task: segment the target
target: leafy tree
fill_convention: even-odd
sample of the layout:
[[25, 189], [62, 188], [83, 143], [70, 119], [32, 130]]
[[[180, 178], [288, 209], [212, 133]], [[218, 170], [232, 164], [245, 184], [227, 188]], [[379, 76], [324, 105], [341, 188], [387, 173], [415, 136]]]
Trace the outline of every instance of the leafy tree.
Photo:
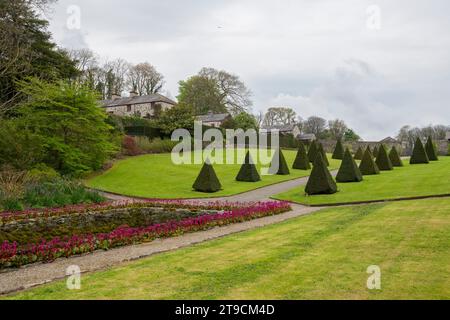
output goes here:
[[413, 153], [410, 159], [410, 164], [427, 164], [429, 163], [429, 159], [425, 149], [422, 142], [420, 138], [417, 138], [415, 144], [413, 151]]
[[353, 141], [360, 141], [361, 139], [362, 138], [351, 129], [348, 129], [344, 134], [344, 141], [352, 142]]
[[344, 156], [344, 148], [341, 139], [338, 139], [337, 142], [332, 158], [338, 160], [342, 160]]
[[314, 165], [309, 179], [305, 189], [306, 194], [310, 195], [327, 194], [333, 194], [337, 192], [337, 187], [336, 183], [332, 177], [321, 154], [319, 153], [314, 162]]
[[[330, 120], [328, 123], [328, 130], [330, 134], [330, 137], [334, 140], [339, 140], [343, 139], [345, 134], [348, 130], [347, 126], [343, 120], [335, 119], [337, 120]], [[342, 157], [343, 157], [345, 150], [342, 150]]]
[[242, 112], [234, 117], [235, 127], [237, 129], [242, 129], [245, 131], [251, 129], [253, 129], [258, 130], [258, 126], [256, 120], [254, 116], [246, 112]]
[[148, 95], [158, 93], [161, 91], [164, 85], [164, 76], [156, 70], [154, 66], [147, 62], [143, 63], [140, 63], [129, 68], [128, 77], [131, 88], [140, 95]]
[[157, 121], [157, 126], [167, 135], [171, 135], [174, 130], [178, 129], [186, 129], [192, 132], [193, 128], [195, 119], [192, 108], [182, 104], [180, 104], [161, 113], [161, 114]]
[[185, 81], [180, 81], [179, 86], [179, 96], [177, 97], [180, 104], [192, 106], [195, 115], [205, 115], [210, 111], [214, 113], [224, 113], [227, 111], [226, 107], [222, 102], [220, 98], [220, 93], [215, 81], [198, 75], [192, 77]]
[[296, 119], [296, 112], [292, 108], [286, 107], [271, 107], [267, 112], [264, 118], [263, 127], [268, 128], [280, 127], [288, 125], [294, 124]]
[[393, 170], [393, 166], [391, 161], [389, 157], [386, 149], [384, 145], [379, 146], [378, 155], [376, 159], [376, 163], [378, 167], [381, 171], [389, 171]]
[[103, 109], [99, 108], [96, 94], [91, 90], [62, 82], [57, 84], [48, 83], [34, 78], [25, 81], [21, 81], [19, 85], [21, 93], [27, 97], [18, 109], [19, 116], [16, 121], [20, 127], [42, 140], [44, 151], [43, 162], [63, 174], [78, 175], [93, 170], [100, 169], [104, 163], [117, 149], [110, 141], [112, 128], [105, 121], [107, 117]]
[[340, 169], [336, 178], [336, 181], [341, 183], [352, 182], [360, 182], [364, 179], [360, 170], [352, 156], [351, 152], [347, 149], [346, 149]]
[[310, 134], [315, 134], [317, 138], [321, 138], [326, 129], [327, 122], [325, 119], [315, 116], [313, 116], [309, 118], [304, 122], [303, 126], [305, 133]]
[[437, 149], [433, 141], [431, 136], [430, 136], [427, 141], [426, 146], [425, 145], [426, 152], [430, 161], [439, 161]]
[[305, 145], [301, 142], [300, 141], [298, 152], [295, 160], [293, 165], [293, 169], [302, 170], [310, 170], [311, 168], [310, 162], [306, 151]]
[[376, 175], [380, 173], [380, 171], [377, 165], [374, 160], [374, 158], [370, 150], [370, 147], [367, 147], [362, 160], [360, 164], [360, 170], [363, 175]]
[[208, 160], [207, 160], [201, 170], [199, 175], [196, 180], [193, 186], [193, 189], [199, 192], [208, 193], [214, 193], [220, 191], [222, 188], [221, 184], [217, 176], [213, 167]]
[[48, 30], [48, 22], [42, 19], [36, 11], [36, 5], [44, 5], [50, 1], [38, 0], [2, 0], [0, 4], [0, 46], [1, 50], [0, 57], [0, 114], [10, 114], [13, 107], [23, 98], [19, 93], [17, 82], [31, 76], [50, 81], [73, 78], [77, 73], [75, 65], [64, 51], [58, 49], [51, 40], [51, 36]]
[[236, 180], [242, 182], [257, 182], [261, 180], [260, 176], [251, 156], [250, 151], [249, 151], [246, 156], [245, 161], [241, 168]]
[[394, 167], [403, 167], [404, 165], [402, 160], [395, 146], [393, 146], [389, 154], [389, 157]]

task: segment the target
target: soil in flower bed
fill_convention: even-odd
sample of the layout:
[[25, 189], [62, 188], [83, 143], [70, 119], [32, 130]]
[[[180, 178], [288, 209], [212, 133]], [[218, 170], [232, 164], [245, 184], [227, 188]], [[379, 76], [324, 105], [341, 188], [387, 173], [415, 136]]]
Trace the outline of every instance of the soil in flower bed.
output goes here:
[[[200, 231], [219, 226], [242, 222], [266, 216], [278, 214], [292, 210], [288, 203], [271, 201], [244, 205], [236, 204], [222, 204], [218, 203], [202, 204], [175, 202], [154, 202], [123, 204], [115, 207], [110, 205], [94, 206], [76, 211], [74, 208], [54, 210], [46, 212], [25, 212], [12, 215], [5, 213], [0, 215], [0, 230], [5, 238], [0, 248], [0, 269], [20, 266], [40, 261], [47, 262], [60, 258], [123, 246], [152, 241], [157, 238], [176, 236], [184, 233]], [[19, 240], [9, 240], [16, 237]]]

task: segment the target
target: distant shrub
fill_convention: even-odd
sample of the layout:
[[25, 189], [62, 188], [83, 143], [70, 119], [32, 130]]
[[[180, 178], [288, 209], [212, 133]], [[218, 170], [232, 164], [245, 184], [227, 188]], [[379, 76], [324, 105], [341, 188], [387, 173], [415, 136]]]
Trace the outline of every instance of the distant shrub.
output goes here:
[[136, 144], [139, 150], [145, 153], [154, 154], [168, 153], [172, 152], [173, 148], [178, 144], [178, 142], [167, 139], [156, 138], [152, 140], [146, 137], [135, 137]]
[[310, 163], [314, 163], [316, 157], [318, 152], [318, 148], [317, 143], [316, 141], [312, 141], [308, 151], [308, 156]]
[[302, 170], [310, 170], [311, 166], [307, 155], [305, 146], [302, 142], [298, 143], [300, 144], [296, 158], [293, 165], [293, 169]]
[[364, 179], [361, 172], [350, 152], [348, 148], [344, 155], [344, 157], [336, 179], [336, 181], [341, 183], [352, 182], [360, 182]]
[[345, 153], [343, 145], [341, 140], [340, 138], [337, 142], [335, 149], [333, 153], [332, 159], [341, 160], [344, 158], [344, 153]]
[[377, 165], [374, 160], [373, 156], [370, 150], [370, 147], [367, 147], [367, 149], [360, 164], [360, 170], [363, 175], [376, 175], [380, 173], [380, 171]]
[[328, 161], [327, 155], [322, 144], [320, 143], [318, 143], [318, 154], [319, 152], [322, 156], [322, 158], [323, 158], [326, 165], [328, 167], [330, 166], [329, 159]]
[[384, 145], [381, 145], [378, 150], [378, 155], [376, 161], [376, 163], [378, 167], [381, 171], [389, 171], [393, 170], [393, 165], [387, 153], [386, 149]]
[[425, 146], [426, 152], [430, 161], [437, 161], [439, 160], [438, 155], [437, 148], [432, 139], [432, 137], [429, 137]]
[[254, 163], [251, 156], [250, 152], [248, 152], [246, 156], [245, 161], [240, 170], [237, 177], [236, 176], [236, 181], [245, 182], [256, 182], [261, 181], [261, 179], [255, 164]]
[[214, 193], [219, 191], [223, 188], [218, 178], [212, 165], [207, 161], [206, 161], [200, 172], [200, 173], [195, 182], [193, 186], [193, 189], [199, 192], [210, 193]]
[[417, 138], [413, 151], [413, 153], [410, 159], [410, 164], [427, 164], [429, 163], [429, 159], [425, 149], [422, 142], [420, 138]]
[[363, 147], [359, 147], [355, 155], [354, 159], [357, 160], [362, 160], [363, 156], [364, 156], [364, 152], [362, 148]]
[[305, 189], [306, 194], [310, 195], [327, 194], [333, 194], [337, 192], [337, 187], [336, 183], [332, 177], [321, 154], [319, 153], [316, 158], [311, 174]]
[[398, 152], [396, 147], [394, 146], [393, 146], [389, 154], [389, 157], [394, 167], [403, 167], [404, 165], [402, 160]]
[[0, 172], [0, 207], [4, 210], [22, 210], [24, 206], [21, 201], [24, 194], [25, 188], [26, 176], [26, 172], [22, 171], [17, 171], [13, 169], [8, 167], [4, 167]]
[[134, 138], [130, 136], [126, 136], [123, 138], [122, 147], [122, 153], [127, 156], [136, 156], [142, 154], [142, 150], [140, 150]]

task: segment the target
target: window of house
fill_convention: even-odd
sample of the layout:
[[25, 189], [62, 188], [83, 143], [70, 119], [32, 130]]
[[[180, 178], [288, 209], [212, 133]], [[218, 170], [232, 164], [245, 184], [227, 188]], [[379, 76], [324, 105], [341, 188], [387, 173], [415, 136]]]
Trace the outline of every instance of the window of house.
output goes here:
[[132, 108], [132, 106], [131, 105], [127, 105], [127, 112], [131, 112]]

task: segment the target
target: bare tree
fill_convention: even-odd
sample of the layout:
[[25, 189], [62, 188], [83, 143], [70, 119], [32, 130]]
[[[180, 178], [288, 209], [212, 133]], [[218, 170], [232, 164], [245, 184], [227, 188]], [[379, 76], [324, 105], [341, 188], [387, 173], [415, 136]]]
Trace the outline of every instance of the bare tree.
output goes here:
[[304, 125], [304, 129], [305, 133], [314, 134], [318, 136], [326, 130], [326, 126], [327, 122], [326, 120], [320, 117], [314, 116], [312, 116], [305, 121]]
[[86, 71], [90, 69], [97, 68], [99, 63], [98, 60], [98, 56], [90, 49], [79, 49], [77, 50], [73, 50], [69, 51], [69, 56], [72, 60], [76, 62], [76, 66], [78, 70], [81, 74], [85, 73]]
[[157, 71], [155, 67], [150, 64], [146, 62], [147, 63], [141, 63], [131, 67], [128, 76], [129, 83], [133, 90], [137, 92], [140, 95], [147, 95], [157, 93], [161, 91], [164, 85], [164, 78], [162, 74]]
[[289, 125], [294, 124], [296, 121], [297, 114], [292, 108], [286, 107], [273, 107], [269, 109], [267, 113], [266, 113], [263, 126], [266, 128], [270, 128]]
[[252, 93], [240, 79], [237, 75], [231, 74], [222, 70], [220, 71], [213, 68], [204, 68], [199, 72], [199, 76], [214, 80], [220, 93], [220, 100], [230, 113], [236, 115], [242, 112], [248, 112], [252, 104], [251, 97]]

